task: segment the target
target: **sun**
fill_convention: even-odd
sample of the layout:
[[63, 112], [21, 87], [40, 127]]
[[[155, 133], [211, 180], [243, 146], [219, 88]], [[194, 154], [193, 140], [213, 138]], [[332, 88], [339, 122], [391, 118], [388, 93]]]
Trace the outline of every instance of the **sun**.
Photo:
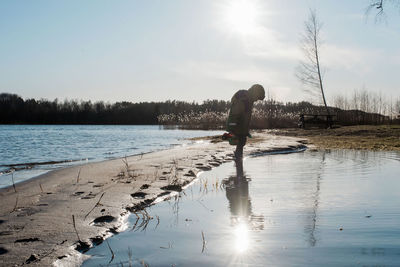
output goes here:
[[251, 0], [236, 0], [227, 2], [223, 12], [224, 23], [226, 24], [231, 31], [246, 35], [252, 33], [256, 30], [257, 26], [257, 22], [259, 15], [259, 11], [256, 2]]

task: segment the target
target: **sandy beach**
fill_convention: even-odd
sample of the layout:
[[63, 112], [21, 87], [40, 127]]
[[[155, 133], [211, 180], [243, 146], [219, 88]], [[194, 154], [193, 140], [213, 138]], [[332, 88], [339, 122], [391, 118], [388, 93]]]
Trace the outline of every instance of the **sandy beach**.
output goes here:
[[[233, 147], [226, 142], [211, 142], [207, 140], [197, 140], [193, 144], [151, 153], [60, 169], [16, 185], [15, 189], [13, 186], [0, 190], [1, 205], [0, 210], [0, 258], [1, 266], [19, 266], [28, 264], [32, 266], [79, 266], [86, 256], [80, 253], [110, 236], [124, 230], [124, 221], [131, 212], [148, 220], [156, 219], [148, 216], [142, 209], [174, 194], [195, 179], [199, 172], [206, 171], [232, 160]], [[270, 151], [293, 150], [304, 147], [304, 139], [298, 137], [278, 136], [259, 131], [245, 148], [245, 155], [258, 154]]]

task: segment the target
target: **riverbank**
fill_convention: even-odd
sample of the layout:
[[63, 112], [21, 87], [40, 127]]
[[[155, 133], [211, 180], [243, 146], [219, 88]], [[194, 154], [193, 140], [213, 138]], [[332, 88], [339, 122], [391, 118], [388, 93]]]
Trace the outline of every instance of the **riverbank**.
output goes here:
[[269, 133], [280, 136], [288, 136], [307, 139], [309, 145], [311, 144], [318, 148], [327, 149], [356, 149], [371, 150], [394, 151], [400, 151], [400, 125], [381, 125], [377, 126], [373, 125], [361, 125], [357, 126], [347, 126], [331, 129], [301, 129], [297, 128], [269, 130]]
[[[150, 220], [157, 219], [149, 217], [140, 210], [173, 194], [195, 179], [199, 172], [209, 170], [231, 160], [233, 147], [224, 142], [211, 142], [198, 140], [195, 144], [177, 147], [167, 150], [124, 158], [71, 167], [53, 171], [31, 180], [0, 190], [1, 205], [0, 210], [0, 261], [3, 266], [18, 266], [26, 264], [33, 266], [49, 266], [53, 264], [65, 266], [78, 266], [85, 256], [81, 254], [91, 246], [100, 243], [107, 237], [124, 229], [124, 221], [131, 211]], [[245, 154], [262, 153], [269, 151], [291, 150], [303, 147], [301, 138], [276, 136], [266, 133], [257, 133], [245, 148]]]

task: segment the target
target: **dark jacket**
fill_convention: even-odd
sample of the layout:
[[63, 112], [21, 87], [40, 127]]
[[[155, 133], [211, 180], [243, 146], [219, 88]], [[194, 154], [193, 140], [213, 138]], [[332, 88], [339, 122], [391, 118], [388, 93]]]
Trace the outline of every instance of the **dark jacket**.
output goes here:
[[253, 105], [253, 101], [251, 101], [248, 90], [239, 90], [233, 95], [231, 102], [231, 106], [228, 117], [227, 124], [227, 131], [232, 133], [238, 136], [246, 136], [249, 132], [249, 126], [251, 118], [252, 111]]

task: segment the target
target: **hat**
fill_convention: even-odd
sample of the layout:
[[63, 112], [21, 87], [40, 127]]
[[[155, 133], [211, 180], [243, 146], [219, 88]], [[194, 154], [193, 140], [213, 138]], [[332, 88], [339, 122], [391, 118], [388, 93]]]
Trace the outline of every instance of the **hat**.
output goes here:
[[265, 91], [262, 85], [258, 84], [253, 84], [248, 90], [251, 97], [254, 101], [261, 100], [263, 100], [265, 97]]

